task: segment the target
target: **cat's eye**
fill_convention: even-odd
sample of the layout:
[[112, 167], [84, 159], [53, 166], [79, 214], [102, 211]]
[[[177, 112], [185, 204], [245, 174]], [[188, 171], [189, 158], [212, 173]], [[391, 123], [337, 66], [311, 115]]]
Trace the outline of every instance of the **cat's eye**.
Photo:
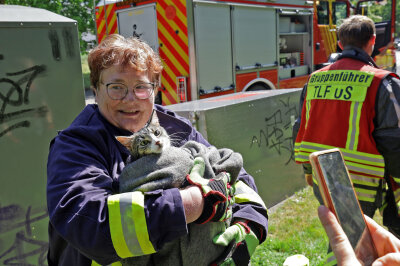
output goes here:
[[141, 142], [140, 140], [140, 145], [143, 146], [145, 146], [149, 144], [151, 142], [147, 140], [142, 140]]
[[155, 130], [154, 133], [155, 136], [160, 136], [161, 134], [160, 130]]

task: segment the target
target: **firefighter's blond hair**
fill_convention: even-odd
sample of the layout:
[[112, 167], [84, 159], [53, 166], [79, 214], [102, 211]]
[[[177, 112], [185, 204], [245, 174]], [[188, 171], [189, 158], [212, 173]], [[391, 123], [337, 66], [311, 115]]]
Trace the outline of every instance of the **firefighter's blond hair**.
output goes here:
[[369, 40], [374, 36], [375, 32], [375, 26], [373, 21], [369, 18], [365, 16], [359, 15], [353, 15], [348, 18], [344, 19], [338, 30], [338, 36], [341, 43], [343, 47], [350, 46], [354, 46], [363, 49], [367, 45]]
[[90, 70], [90, 78], [91, 84], [94, 88], [98, 88], [100, 77], [102, 71], [116, 65], [120, 66], [123, 68], [130, 67], [137, 71], [142, 71], [147, 72], [151, 81], [157, 85], [157, 87], [160, 86], [161, 72], [163, 68], [161, 60], [158, 54], [145, 42], [133, 37], [127, 38], [117, 34], [113, 34], [108, 36], [96, 47], [89, 52], [88, 59], [88, 63]]

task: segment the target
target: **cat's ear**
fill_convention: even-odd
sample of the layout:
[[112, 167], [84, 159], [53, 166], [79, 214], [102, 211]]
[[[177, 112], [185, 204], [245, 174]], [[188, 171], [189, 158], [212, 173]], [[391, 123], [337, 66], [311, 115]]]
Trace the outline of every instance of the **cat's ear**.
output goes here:
[[160, 126], [159, 120], [155, 110], [154, 110], [152, 114], [151, 123], [151, 124], [155, 125]]
[[132, 137], [122, 136], [116, 136], [116, 139], [123, 145], [128, 149], [131, 149], [131, 141]]

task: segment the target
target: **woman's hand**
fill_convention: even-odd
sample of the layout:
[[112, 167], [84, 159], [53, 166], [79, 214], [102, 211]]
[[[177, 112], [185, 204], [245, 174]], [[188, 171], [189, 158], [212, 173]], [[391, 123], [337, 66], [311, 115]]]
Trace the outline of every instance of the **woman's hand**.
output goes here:
[[[336, 257], [338, 265], [361, 265], [357, 259], [352, 247], [348, 239], [333, 213], [325, 206], [319, 206], [318, 211], [318, 216], [327, 234], [333, 251]], [[400, 240], [398, 239], [389, 232], [380, 226], [369, 217], [365, 216], [365, 218], [378, 254], [379, 258], [374, 261], [372, 265], [374, 266], [387, 265], [400, 265]]]

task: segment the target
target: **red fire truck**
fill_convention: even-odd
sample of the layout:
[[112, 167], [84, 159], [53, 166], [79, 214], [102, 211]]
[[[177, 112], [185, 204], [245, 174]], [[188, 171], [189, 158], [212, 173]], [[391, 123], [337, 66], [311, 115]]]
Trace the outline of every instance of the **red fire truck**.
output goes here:
[[340, 24], [343, 19], [353, 14], [360, 14], [368, 16], [375, 22], [377, 39], [376, 37], [375, 51], [373, 55], [375, 60], [379, 67], [390, 70], [396, 71], [395, 48], [393, 44], [395, 32], [396, 12], [396, 0], [364, 0], [360, 1], [338, 0], [323, 0], [319, 1], [314, 1], [314, 41], [315, 45], [314, 52], [314, 63], [317, 69], [326, 62], [331, 54], [337, 52], [337, 40], [336, 29]]
[[312, 1], [296, 0], [255, 1], [235, 0], [231, 1], [221, 0], [216, 1], [190, 0], [162, 0], [152, 1], [130, 0], [120, 1], [102, 0], [96, 7], [97, 39], [100, 43], [107, 34], [118, 33], [124, 36], [133, 36], [143, 39], [159, 52], [164, 62], [165, 68], [162, 74], [162, 87], [160, 91], [162, 103], [166, 105], [220, 95], [244, 91], [302, 87], [313, 69], [312, 27], [313, 5]]
[[[383, 1], [361, 0], [354, 6], [347, 0], [316, 0], [312, 1], [302, 0], [159, 0], [101, 0], [96, 7], [96, 21], [98, 42], [102, 41], [106, 35], [114, 33], [141, 38], [159, 52], [165, 66], [162, 75], [162, 85], [158, 97], [158, 102], [166, 105], [243, 91], [263, 90], [283, 88], [302, 88], [310, 73], [328, 61], [329, 56], [337, 51], [336, 27], [342, 19], [354, 13], [371, 15], [376, 23], [377, 31], [377, 46], [382, 52], [375, 58], [379, 66], [386, 68], [395, 68], [394, 50], [385, 48], [394, 40], [395, 0], [391, 0], [383, 6]], [[389, 17], [383, 17], [376, 14], [384, 8], [392, 8]]]

